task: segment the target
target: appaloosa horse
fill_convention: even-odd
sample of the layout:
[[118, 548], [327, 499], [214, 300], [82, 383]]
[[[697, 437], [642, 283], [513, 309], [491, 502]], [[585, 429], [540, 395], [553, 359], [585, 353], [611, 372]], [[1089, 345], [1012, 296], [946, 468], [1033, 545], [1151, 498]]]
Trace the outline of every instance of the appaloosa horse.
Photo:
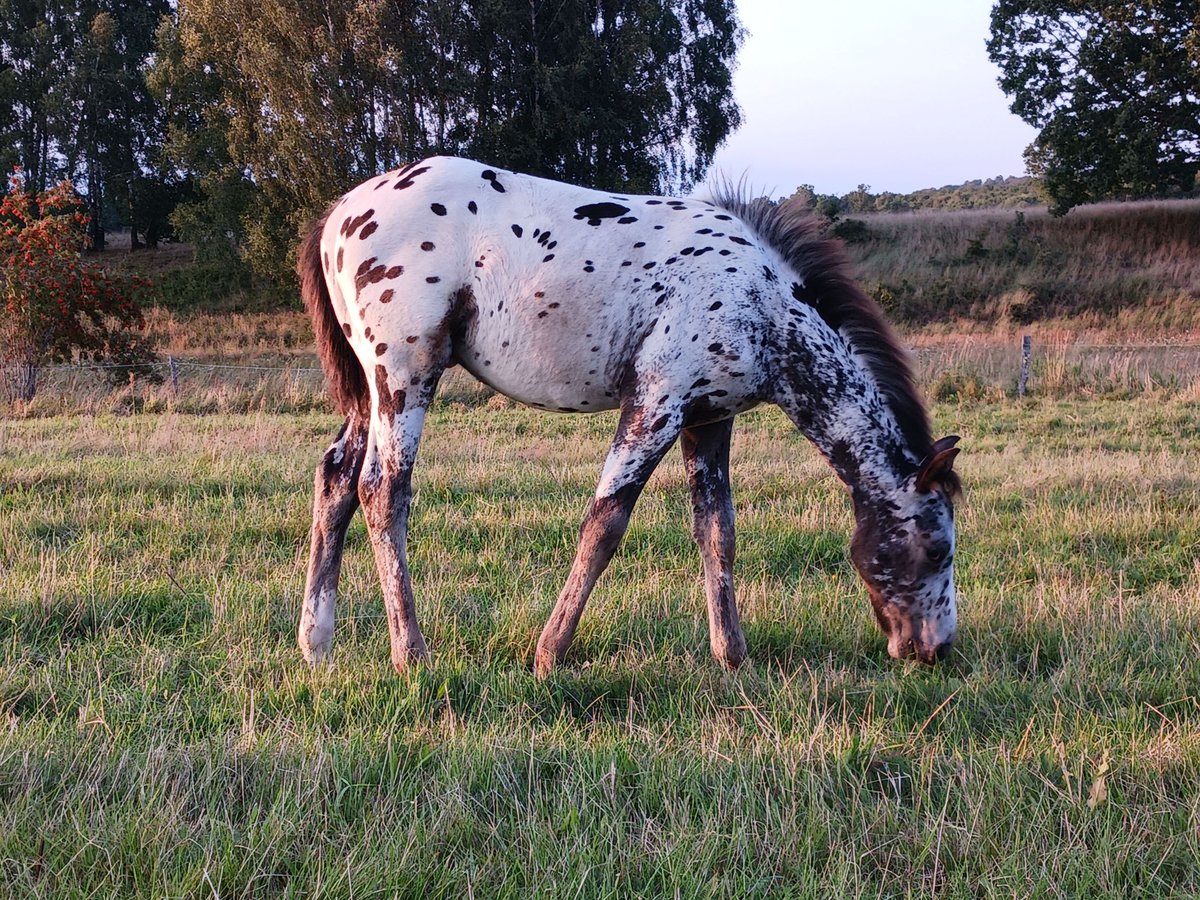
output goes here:
[[315, 225], [300, 251], [299, 274], [323, 364], [346, 423], [317, 468], [310, 559], [298, 641], [308, 661], [322, 660], [331, 648], [337, 585], [346, 526], [361, 502], [381, 580], [395, 668], [428, 655], [417, 617], [405, 553], [412, 474], [426, 411], [444, 370], [456, 363], [499, 392], [530, 406], [563, 413], [620, 409], [619, 424], [582, 527], [574, 564], [536, 647], [535, 670], [542, 677], [566, 654], [591, 589], [618, 547], [639, 494], [666, 451], [680, 437], [693, 504], [693, 532], [703, 559], [712, 653], [723, 666], [736, 668], [747, 654], [733, 593], [734, 523], [728, 468], [733, 417], [763, 402], [776, 403], [817, 447], [850, 490], [858, 524], [850, 548], [894, 657], [942, 658], [956, 635], [956, 602], [953, 575], [956, 436], [934, 441], [904, 353], [877, 308], [851, 281], [840, 245], [821, 236], [802, 205], [748, 202], [728, 190], [712, 201], [608, 194], [492, 168], [469, 160], [438, 157], [373, 178], [339, 199]]

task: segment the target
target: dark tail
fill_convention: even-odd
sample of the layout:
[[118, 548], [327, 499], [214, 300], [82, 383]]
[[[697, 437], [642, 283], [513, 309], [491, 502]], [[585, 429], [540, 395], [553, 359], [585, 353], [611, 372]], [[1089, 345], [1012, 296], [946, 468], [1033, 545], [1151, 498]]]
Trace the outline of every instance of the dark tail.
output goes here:
[[338, 321], [332, 306], [321, 257], [321, 237], [329, 212], [313, 223], [301, 246], [297, 266], [303, 300], [311, 320], [318, 352], [337, 407], [345, 415], [366, 410], [369, 393], [364, 371]]

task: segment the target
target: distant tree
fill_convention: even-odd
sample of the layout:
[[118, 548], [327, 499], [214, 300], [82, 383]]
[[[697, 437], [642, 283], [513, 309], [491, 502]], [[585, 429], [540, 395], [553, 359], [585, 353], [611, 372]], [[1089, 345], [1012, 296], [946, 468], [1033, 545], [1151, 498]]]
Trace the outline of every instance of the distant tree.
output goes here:
[[874, 208], [874, 196], [870, 192], [870, 185], [860, 183], [855, 190], [847, 194], [843, 199], [844, 208], [851, 212], [859, 213], [868, 211]]
[[834, 221], [847, 208], [841, 197], [831, 194], [819, 194], [814, 199], [812, 207], [816, 213], [830, 221]]
[[1041, 176], [1058, 215], [1079, 204], [1106, 198], [1158, 195], [1194, 189], [1200, 164], [1200, 10], [1194, 0], [998, 0], [991, 13], [990, 59], [1001, 67], [1000, 87], [1013, 98], [1012, 111], [1041, 131], [1025, 154], [1031, 171]]
[[686, 191], [702, 176], [725, 137], [740, 124], [740, 113], [732, 97], [732, 67], [742, 37], [733, 0], [534, 0], [494, 0], [471, 5], [475, 14], [466, 22], [469, 36], [464, 71], [472, 88], [468, 96], [468, 115], [455, 142], [465, 152], [522, 170], [615, 191]]
[[19, 173], [10, 179], [9, 190], [0, 203], [0, 361], [9, 398], [28, 402], [36, 393], [38, 371], [48, 363], [79, 357], [94, 361], [104, 360], [137, 368], [150, 359], [149, 347], [138, 333], [144, 325], [136, 297], [145, 282], [113, 276], [99, 266], [86, 264], [81, 256], [89, 225], [84, 202], [65, 181], [45, 192], [28, 192]]
[[135, 246], [138, 233], [154, 232], [138, 218], [147, 212], [137, 196], [161, 195], [162, 177], [156, 166], [160, 131], [143, 73], [154, 48], [154, 35], [159, 17], [171, 8], [168, 0], [0, 0], [0, 98], [8, 114], [0, 113], [0, 159], [22, 166], [30, 190], [43, 191], [58, 178], [71, 179], [85, 196], [89, 212], [91, 247], [103, 248], [105, 218], [113, 213], [133, 227]]
[[815, 204], [817, 195], [814, 186], [810, 184], [800, 184], [789, 198], [793, 201], [801, 203], [811, 209]]
[[52, 89], [65, 79], [66, 61], [70, 51], [73, 24], [68, 12], [57, 3], [28, 0], [0, 0], [0, 88], [7, 121], [3, 135], [7, 160], [22, 167], [28, 190], [45, 191], [50, 184], [56, 167], [52, 157], [56, 129], [61, 119], [60, 91]]

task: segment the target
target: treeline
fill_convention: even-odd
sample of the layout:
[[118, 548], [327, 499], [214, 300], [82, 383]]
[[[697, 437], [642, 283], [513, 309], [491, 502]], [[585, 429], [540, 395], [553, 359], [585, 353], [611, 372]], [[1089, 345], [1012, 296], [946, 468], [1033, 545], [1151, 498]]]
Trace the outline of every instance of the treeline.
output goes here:
[[831, 220], [843, 215], [876, 212], [904, 212], [924, 210], [954, 210], [1033, 207], [1047, 204], [1040, 180], [1030, 176], [998, 176], [994, 178], [973, 180], [962, 184], [923, 189], [905, 194], [885, 191], [873, 194], [869, 185], [861, 184], [854, 191], [841, 195], [817, 193], [813, 186], [806, 184], [798, 187], [792, 197], [806, 204], [817, 213]]
[[623, 191], [684, 191], [706, 170], [717, 147], [741, 121], [732, 93], [731, 72], [742, 33], [731, 0], [162, 0], [0, 0], [0, 164], [21, 167], [28, 190], [36, 192], [65, 177], [87, 199], [93, 249], [103, 249], [105, 228], [129, 226], [135, 247], [172, 235], [195, 244], [201, 262], [241, 263], [281, 284], [288, 280], [289, 256], [301, 224], [339, 193], [372, 174], [433, 153], [467, 154], [507, 167]]

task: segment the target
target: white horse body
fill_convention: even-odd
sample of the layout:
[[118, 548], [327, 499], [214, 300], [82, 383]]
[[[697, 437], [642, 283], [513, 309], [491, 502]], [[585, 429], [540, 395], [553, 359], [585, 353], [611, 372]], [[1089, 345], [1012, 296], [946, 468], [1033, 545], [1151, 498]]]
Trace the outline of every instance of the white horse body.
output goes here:
[[616, 551], [641, 488], [676, 439], [682, 446], [693, 503], [693, 532], [703, 557], [711, 646], [716, 659], [732, 669], [747, 655], [733, 594], [734, 529], [728, 466], [733, 416], [763, 401], [777, 403], [822, 452], [852, 492], [858, 524], [851, 555], [868, 588], [891, 654], [933, 660], [947, 653], [956, 629], [953, 558], [954, 437], [934, 442], [906, 358], [877, 309], [846, 275], [840, 246], [822, 237], [802, 210], [727, 197], [715, 202], [610, 194], [498, 170], [467, 160], [435, 157], [370, 180], [341, 198], [315, 227], [300, 252], [299, 273], [330, 386], [348, 419], [316, 472], [312, 546], [298, 640], [308, 660], [323, 659], [332, 643], [336, 590], [346, 526], [359, 504], [364, 508], [387, 609], [393, 663], [398, 669], [428, 653], [417, 621], [405, 550], [412, 472], [427, 409], [444, 369], [456, 363], [515, 401], [557, 412], [585, 412], [621, 408], [619, 424], [583, 524], [574, 564], [538, 644], [535, 667], [542, 676], [566, 653], [592, 587]]
[[[369, 181], [347, 194], [329, 219], [320, 244], [330, 265], [336, 314], [351, 327], [350, 341], [357, 355], [393, 367], [413, 334], [426, 341], [443, 329], [463, 291], [470, 292], [471, 316], [454, 341], [454, 360], [491, 387], [524, 404], [553, 411], [597, 411], [619, 407], [622, 381], [630, 371], [654, 374], [659, 387], [685, 403], [701, 396], [721, 399], [720, 409], [740, 412], [761, 399], [766, 376], [759, 352], [765, 309], [745, 309], [746, 289], [782, 264], [741, 222], [710, 203], [602, 193], [530, 176], [499, 172], [469, 160], [437, 158], [420, 163], [424, 171], [402, 193], [403, 205], [383, 206], [401, 180], [393, 173]], [[360, 266], [385, 264], [404, 272], [360, 287], [356, 282]], [[593, 219], [574, 211], [589, 207], [628, 213]], [[724, 358], [713, 378], [713, 354]], [[378, 302], [387, 290], [396, 291], [388, 304]], [[481, 171], [495, 172], [495, 179], [481, 178]], [[759, 291], [764, 304], [775, 296]], [[362, 222], [353, 232], [342, 226]]]

